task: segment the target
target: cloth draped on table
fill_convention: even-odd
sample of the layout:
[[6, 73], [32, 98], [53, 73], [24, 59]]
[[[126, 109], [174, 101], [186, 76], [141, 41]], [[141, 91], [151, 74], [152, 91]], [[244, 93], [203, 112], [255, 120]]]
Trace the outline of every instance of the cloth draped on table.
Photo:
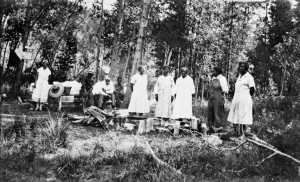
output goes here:
[[133, 84], [133, 91], [131, 97], [130, 103], [128, 109], [129, 112], [138, 113], [149, 113], [150, 111], [148, 98], [147, 89], [147, 81], [148, 83], [147, 75], [143, 74], [142, 76], [140, 73], [136, 73], [131, 79], [131, 84]]
[[174, 93], [176, 94], [176, 98], [174, 102], [174, 107], [172, 117], [173, 119], [184, 118], [190, 118], [193, 116], [192, 111], [192, 94], [196, 93], [195, 92], [195, 88], [193, 80], [190, 76], [187, 75], [184, 79], [182, 76], [177, 79]]
[[50, 72], [49, 68], [44, 69], [43, 67], [42, 67], [37, 70], [38, 74], [38, 78], [36, 82], [36, 88], [33, 90], [32, 99], [35, 103], [36, 102], [46, 103], [48, 99], [48, 95], [49, 89], [52, 87], [48, 83], [49, 76], [51, 75], [51, 70]]
[[171, 117], [171, 113], [172, 105], [171, 98], [174, 94], [175, 84], [173, 78], [170, 76], [163, 76], [163, 75], [158, 78], [154, 88], [154, 94], [158, 94], [158, 100], [156, 104], [155, 115], [155, 117], [169, 118]]
[[252, 76], [248, 72], [243, 75], [242, 77], [240, 74], [235, 84], [235, 91], [230, 110], [228, 117], [228, 121], [234, 124], [242, 124], [251, 125], [253, 122], [253, 118], [252, 113], [253, 115], [252, 104], [252, 99], [250, 93], [250, 88], [255, 86], [254, 80]]

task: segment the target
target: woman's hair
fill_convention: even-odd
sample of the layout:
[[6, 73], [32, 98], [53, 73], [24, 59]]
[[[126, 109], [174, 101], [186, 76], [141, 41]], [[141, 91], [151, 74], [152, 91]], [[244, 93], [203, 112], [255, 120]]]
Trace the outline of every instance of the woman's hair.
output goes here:
[[47, 63], [48, 65], [48, 60], [44, 60], [43, 59], [42, 64]]
[[145, 66], [139, 66], [138, 69], [139, 72], [141, 69], [141, 68], [145, 68]]
[[163, 69], [167, 69], [165, 68], [169, 69], [169, 66], [164, 66]]
[[240, 68], [241, 64], [243, 64], [245, 65], [245, 69], [247, 72], [249, 68], [249, 64], [246, 62], [239, 62], [239, 66]]
[[189, 69], [187, 67], [183, 67], [179, 70], [182, 71], [187, 71], [185, 72], [189, 73]]

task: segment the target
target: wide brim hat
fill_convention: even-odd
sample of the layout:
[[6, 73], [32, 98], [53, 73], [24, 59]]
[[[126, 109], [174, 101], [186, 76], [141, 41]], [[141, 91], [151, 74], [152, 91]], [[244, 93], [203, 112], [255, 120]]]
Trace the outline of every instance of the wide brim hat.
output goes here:
[[52, 86], [49, 91], [49, 96], [55, 98], [60, 97], [64, 92], [64, 86], [60, 84], [56, 84]]

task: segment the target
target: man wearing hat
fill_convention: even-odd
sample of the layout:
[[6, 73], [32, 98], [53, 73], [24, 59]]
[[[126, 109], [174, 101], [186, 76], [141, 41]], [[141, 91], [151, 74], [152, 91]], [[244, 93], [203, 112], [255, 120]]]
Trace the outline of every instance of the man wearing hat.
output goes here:
[[84, 109], [91, 106], [94, 106], [94, 96], [92, 92], [93, 87], [94, 83], [94, 80], [92, 79], [94, 74], [94, 72], [93, 70], [89, 70], [87, 73], [87, 76], [84, 77], [82, 81], [82, 86], [81, 93], [83, 96], [83, 107]]
[[114, 90], [114, 86], [111, 80], [107, 74], [104, 78], [104, 81], [100, 82], [100, 87], [99, 85], [100, 91], [99, 103], [98, 107], [105, 110], [107, 101], [111, 100], [112, 102], [112, 107], [115, 107], [115, 101]]

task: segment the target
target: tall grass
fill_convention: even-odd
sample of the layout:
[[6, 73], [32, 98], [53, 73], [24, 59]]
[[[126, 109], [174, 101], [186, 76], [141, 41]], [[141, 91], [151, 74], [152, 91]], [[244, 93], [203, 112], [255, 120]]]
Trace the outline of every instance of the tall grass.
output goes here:
[[70, 124], [64, 120], [62, 116], [58, 116], [54, 118], [50, 115], [49, 115], [48, 119], [45, 121], [41, 123], [37, 123], [35, 132], [37, 139], [37, 140], [41, 145], [46, 146], [48, 147], [49, 151], [53, 151], [58, 147], [65, 147], [67, 143], [67, 139], [69, 127]]
[[50, 115], [46, 121], [40, 121], [35, 118], [30, 119], [23, 117], [16, 117], [14, 123], [10, 125], [1, 125], [0, 140], [0, 181], [46, 181], [47, 171], [53, 168], [53, 164], [56, 161], [49, 161], [41, 156], [46, 152], [53, 152], [57, 148], [66, 145], [67, 133], [69, 126], [62, 121], [64, 120], [52, 118]]

